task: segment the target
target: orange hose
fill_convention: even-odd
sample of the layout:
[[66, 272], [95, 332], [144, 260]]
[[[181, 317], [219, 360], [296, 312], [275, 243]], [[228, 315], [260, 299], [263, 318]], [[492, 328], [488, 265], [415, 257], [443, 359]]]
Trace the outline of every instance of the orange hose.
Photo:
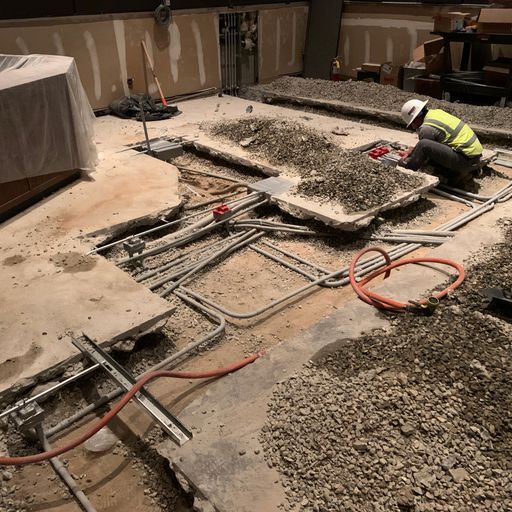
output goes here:
[[151, 372], [143, 376], [113, 407], [109, 412], [94, 425], [83, 434], [63, 446], [48, 451], [33, 455], [18, 457], [0, 457], [0, 465], [12, 465], [17, 466], [40, 462], [56, 457], [77, 447], [95, 434], [110, 422], [127, 404], [134, 395], [146, 384], [150, 381], [162, 377], [188, 379], [203, 379], [222, 376], [235, 371], [253, 362], [264, 354], [259, 353], [223, 368], [207, 372], [175, 372], [163, 370]]
[[[463, 282], [465, 275], [463, 266], [451, 260], [438, 258], [409, 258], [392, 263], [391, 259], [386, 251], [379, 247], [370, 247], [362, 250], [353, 257], [349, 270], [349, 275], [351, 286], [359, 297], [365, 302], [379, 309], [398, 312], [412, 309], [410, 304], [403, 303], [377, 294], [363, 287], [378, 276], [385, 274], [384, 278], [388, 277], [392, 269], [408, 264], [429, 262], [442, 264], [450, 266], [457, 270], [458, 274], [456, 281], [440, 292], [431, 296], [437, 299], [440, 299], [459, 286]], [[385, 267], [377, 270], [359, 282], [356, 282], [355, 271], [359, 259], [365, 254], [372, 251], [381, 253], [385, 259], [387, 264]], [[419, 302], [420, 305], [426, 304], [429, 299], [421, 299]]]

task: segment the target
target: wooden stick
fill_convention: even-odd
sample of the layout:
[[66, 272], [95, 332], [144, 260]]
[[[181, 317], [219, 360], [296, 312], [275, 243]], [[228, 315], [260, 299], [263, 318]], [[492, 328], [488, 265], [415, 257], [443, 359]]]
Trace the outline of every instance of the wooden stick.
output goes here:
[[154, 69], [153, 63], [149, 54], [146, 46], [145, 41], [142, 40], [141, 43], [143, 50], [147, 60], [147, 64], [148, 64], [151, 71], [159, 92], [162, 103], [164, 106], [168, 106], [168, 104], [163, 94], [161, 86]]

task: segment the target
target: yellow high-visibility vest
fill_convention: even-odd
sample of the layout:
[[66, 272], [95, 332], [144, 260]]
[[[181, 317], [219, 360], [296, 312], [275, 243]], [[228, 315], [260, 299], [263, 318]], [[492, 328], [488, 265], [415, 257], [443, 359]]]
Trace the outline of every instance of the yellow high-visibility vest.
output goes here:
[[427, 112], [423, 124], [437, 128], [443, 132], [445, 136], [443, 143], [457, 151], [462, 153], [467, 156], [472, 157], [480, 156], [483, 152], [483, 148], [475, 133], [468, 125], [456, 117], [440, 109], [434, 109]]

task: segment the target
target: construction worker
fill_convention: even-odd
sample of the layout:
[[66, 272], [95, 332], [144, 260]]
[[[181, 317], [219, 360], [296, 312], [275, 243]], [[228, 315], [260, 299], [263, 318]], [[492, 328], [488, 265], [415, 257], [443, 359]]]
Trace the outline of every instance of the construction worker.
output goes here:
[[440, 109], [429, 110], [426, 106], [428, 102], [414, 99], [406, 102], [403, 106], [401, 112], [402, 117], [406, 124], [417, 132], [419, 140], [415, 147], [410, 149], [403, 153], [399, 165], [410, 169], [417, 170], [428, 164], [433, 165], [440, 176], [449, 184], [458, 187], [466, 185], [480, 169], [480, 161], [483, 150], [482, 146], [473, 130], [465, 123], [456, 117]]

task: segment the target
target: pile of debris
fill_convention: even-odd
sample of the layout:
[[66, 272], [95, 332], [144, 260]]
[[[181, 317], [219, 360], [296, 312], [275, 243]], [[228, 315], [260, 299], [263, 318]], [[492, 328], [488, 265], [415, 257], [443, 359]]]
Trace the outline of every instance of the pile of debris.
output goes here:
[[512, 282], [512, 262], [510, 258], [512, 227], [511, 223], [504, 243], [481, 255], [480, 264], [474, 264], [464, 285], [431, 317], [403, 316], [395, 320], [394, 332], [378, 332], [346, 343], [343, 348], [315, 363], [311, 362], [293, 377], [277, 386], [269, 408], [269, 416], [261, 436], [269, 466], [275, 466], [283, 476], [289, 500], [284, 509], [311, 511], [427, 511], [512, 510], [512, 397], [511, 324], [486, 312], [479, 291], [482, 287], [497, 286]]
[[301, 176], [301, 181], [296, 190], [298, 195], [323, 201], [333, 201], [341, 204], [347, 212], [362, 211], [384, 204], [399, 193], [410, 191], [425, 183], [421, 174], [411, 174], [383, 165], [361, 154], [344, 150], [331, 141], [326, 135], [306, 127], [300, 123], [274, 118], [253, 117], [234, 121], [225, 121], [205, 126], [211, 135], [237, 143], [255, 155], [264, 158], [273, 165], [284, 167], [287, 174]]
[[333, 100], [360, 106], [393, 112], [400, 112], [402, 105], [407, 101], [414, 98], [429, 100], [430, 108], [440, 108], [449, 112], [470, 124], [508, 130], [512, 124], [512, 109], [489, 106], [479, 106], [460, 103], [452, 103], [404, 91], [394, 87], [360, 81], [349, 81], [339, 82], [316, 79], [305, 79], [297, 77], [282, 77], [268, 84], [259, 85], [250, 88], [250, 94], [260, 96], [267, 92], [284, 95], [318, 99]]

